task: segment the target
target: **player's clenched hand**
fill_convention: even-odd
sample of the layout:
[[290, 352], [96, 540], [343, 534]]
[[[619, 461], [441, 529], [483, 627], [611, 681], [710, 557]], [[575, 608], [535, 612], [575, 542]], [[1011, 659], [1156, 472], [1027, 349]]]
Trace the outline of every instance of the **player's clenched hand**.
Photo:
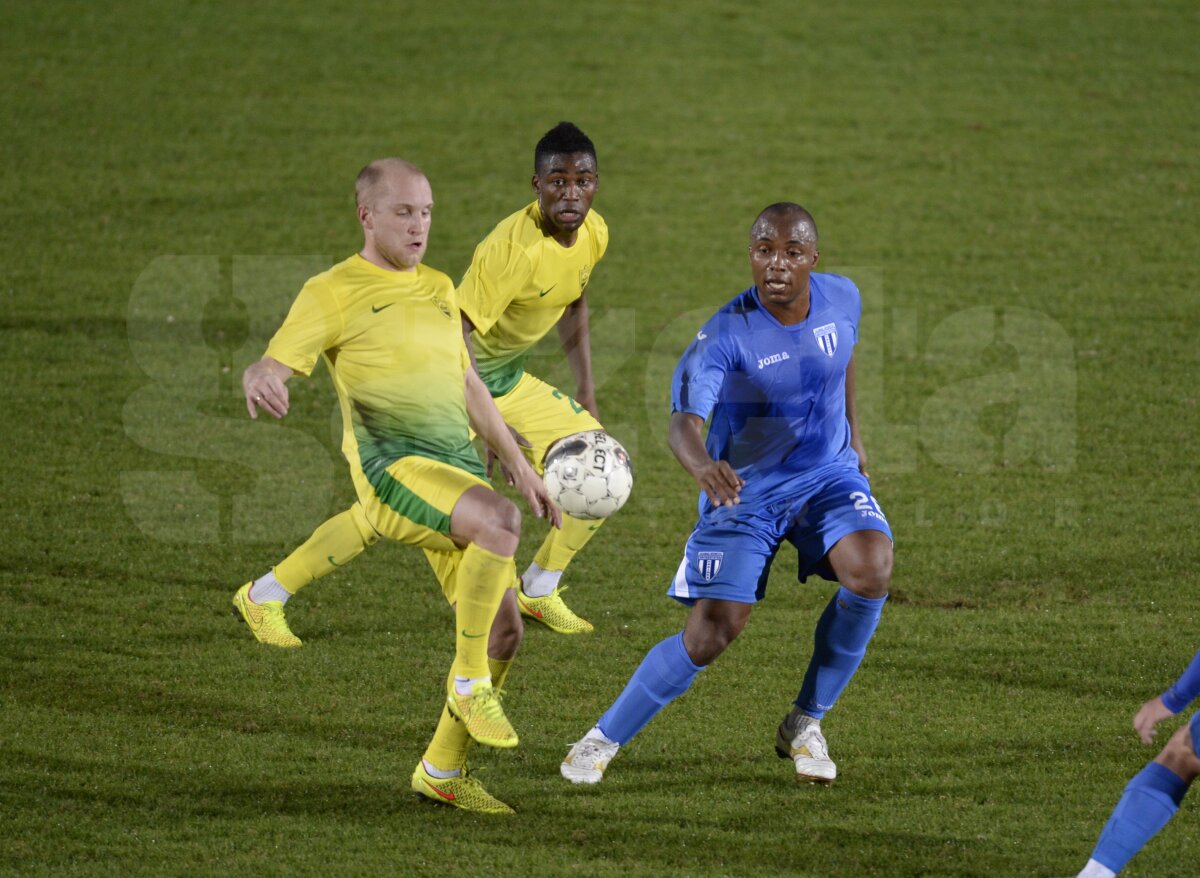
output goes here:
[[1133, 720], [1133, 725], [1144, 744], [1151, 744], [1156, 730], [1157, 723], [1174, 715], [1164, 704], [1160, 696], [1145, 702], [1138, 711]]
[[542, 479], [530, 465], [522, 459], [511, 483], [521, 493], [529, 507], [536, 517], [545, 518], [556, 528], [561, 527], [561, 511], [552, 501]]
[[[502, 477], [507, 485], [514, 486], [515, 482], [513, 474], [489, 445], [486, 451], [486, 473], [488, 480], [492, 478], [494, 464], [499, 463]], [[531, 448], [532, 444], [519, 432], [509, 426], [508, 428], [518, 446], [524, 448]]]
[[725, 460], [720, 460], [700, 468], [694, 476], [701, 489], [705, 491], [710, 501], [715, 505], [728, 507], [740, 503], [740, 491], [745, 483]]
[[290, 368], [269, 357], [264, 358], [248, 367], [243, 374], [242, 381], [248, 412], [252, 418], [257, 418], [259, 406], [276, 418], [281, 418], [287, 414], [289, 403], [289, 393], [285, 382], [291, 375]]

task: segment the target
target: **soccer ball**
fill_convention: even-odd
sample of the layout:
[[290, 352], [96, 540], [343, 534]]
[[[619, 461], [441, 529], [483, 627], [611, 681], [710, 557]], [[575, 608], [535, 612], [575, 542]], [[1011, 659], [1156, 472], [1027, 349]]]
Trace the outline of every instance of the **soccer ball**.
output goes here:
[[599, 430], [576, 433], [559, 440], [550, 447], [545, 458], [544, 481], [550, 495], [563, 512], [577, 518], [592, 520], [607, 518], [621, 508], [628, 498], [632, 488], [633, 478], [629, 457], [625, 449], [607, 433]]

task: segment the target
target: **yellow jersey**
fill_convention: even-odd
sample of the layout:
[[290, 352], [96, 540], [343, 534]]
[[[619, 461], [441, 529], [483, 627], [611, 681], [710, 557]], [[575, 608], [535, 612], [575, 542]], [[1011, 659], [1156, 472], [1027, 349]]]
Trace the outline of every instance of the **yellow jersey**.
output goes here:
[[457, 290], [458, 305], [475, 326], [474, 350], [480, 375], [494, 397], [504, 395], [520, 381], [528, 352], [559, 320], [567, 307], [581, 297], [595, 264], [604, 256], [608, 241], [607, 225], [599, 214], [590, 210], [571, 247], [564, 247], [543, 229], [541, 211], [536, 201], [500, 222], [476, 248], [470, 265]]
[[265, 353], [304, 376], [310, 375], [319, 355], [325, 358], [338, 394], [343, 420], [343, 452], [350, 464], [359, 466], [373, 486], [393, 461], [412, 454], [442, 461], [482, 477], [485, 471], [470, 440], [464, 388], [466, 370], [470, 367], [452, 282], [444, 273], [420, 264], [411, 272], [385, 270], [357, 254], [307, 281]]

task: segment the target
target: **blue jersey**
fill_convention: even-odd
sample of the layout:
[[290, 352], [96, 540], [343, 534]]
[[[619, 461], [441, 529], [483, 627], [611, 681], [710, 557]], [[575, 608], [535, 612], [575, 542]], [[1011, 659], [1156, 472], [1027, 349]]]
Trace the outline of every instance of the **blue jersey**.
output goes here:
[[771, 484], [835, 463], [857, 465], [846, 415], [846, 372], [858, 334], [862, 300], [854, 283], [842, 276], [814, 272], [810, 277], [810, 311], [805, 321], [785, 327], [761, 305], [755, 286], [747, 289], [721, 308], [701, 329], [678, 363], [673, 380], [673, 410], [712, 419], [706, 438], [706, 450], [714, 460], [726, 460], [746, 482], [742, 496], [752, 496]]

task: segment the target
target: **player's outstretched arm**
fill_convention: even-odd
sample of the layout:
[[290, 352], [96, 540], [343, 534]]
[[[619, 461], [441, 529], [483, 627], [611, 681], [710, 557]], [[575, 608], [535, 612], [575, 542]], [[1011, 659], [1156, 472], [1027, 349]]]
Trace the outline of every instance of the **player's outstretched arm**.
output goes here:
[[554, 527], [561, 527], [561, 512], [551, 500], [543, 482], [525, 458], [495, 405], [489, 392], [477, 374], [472, 370], [467, 370], [465, 377], [465, 394], [467, 411], [472, 427], [495, 452], [502, 463], [512, 475], [512, 483], [524, 498], [535, 516], [548, 519]]
[[577, 386], [575, 397], [577, 403], [583, 407], [598, 420], [600, 419], [595, 393], [590, 350], [590, 334], [589, 311], [585, 292], [565, 310], [557, 325], [557, 331]]
[[1143, 703], [1133, 720], [1133, 726], [1144, 744], [1151, 744], [1155, 733], [1157, 723], [1175, 714], [1166, 706], [1160, 696]]
[[277, 419], [287, 415], [289, 404], [289, 394], [286, 383], [293, 373], [292, 368], [268, 356], [264, 356], [261, 360], [248, 367], [243, 373], [242, 381], [248, 412], [252, 418], [257, 419], [259, 406]]
[[671, 415], [668, 440], [670, 448], [685, 470], [692, 476], [714, 505], [732, 506], [740, 503], [740, 491], [745, 483], [727, 461], [715, 461], [710, 457], [704, 444], [702, 433], [703, 421], [699, 416], [684, 412], [676, 412]]

